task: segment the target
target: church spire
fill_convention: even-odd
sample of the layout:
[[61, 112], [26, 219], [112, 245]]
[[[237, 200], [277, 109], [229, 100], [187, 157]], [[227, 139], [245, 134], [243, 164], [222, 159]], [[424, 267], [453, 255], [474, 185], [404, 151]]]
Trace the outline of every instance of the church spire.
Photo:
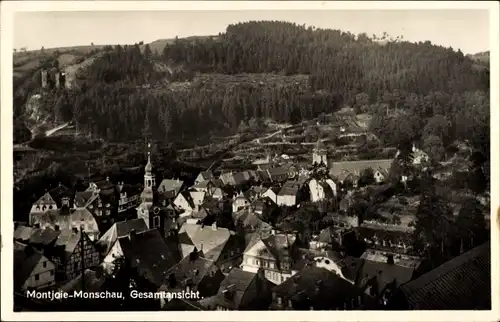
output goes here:
[[151, 145], [152, 144], [148, 143], [147, 159], [147, 163], [145, 168], [145, 172], [146, 174], [150, 174], [152, 172], [151, 155]]

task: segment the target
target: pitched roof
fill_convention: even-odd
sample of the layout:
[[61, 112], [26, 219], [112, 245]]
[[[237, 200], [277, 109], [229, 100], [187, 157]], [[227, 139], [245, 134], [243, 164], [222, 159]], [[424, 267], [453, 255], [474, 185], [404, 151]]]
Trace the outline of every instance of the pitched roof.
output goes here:
[[104, 254], [108, 254], [111, 249], [118, 238], [127, 236], [133, 230], [136, 232], [142, 232], [148, 230], [148, 228], [143, 218], [138, 218], [140, 219], [135, 219], [116, 222], [112, 226], [99, 240], [97, 244], [104, 246]]
[[312, 306], [316, 309], [321, 309], [325, 310], [339, 307], [351, 299], [361, 295], [361, 290], [334, 273], [322, 268], [312, 266], [303, 269], [279, 285], [274, 290], [276, 295], [287, 300], [291, 300], [295, 308], [301, 307], [306, 308]]
[[189, 194], [193, 203], [193, 205], [199, 205], [204, 201], [206, 194], [206, 192], [205, 191], [201, 191], [191, 190], [190, 192], [189, 190]]
[[14, 243], [18, 245], [14, 249], [14, 288], [19, 290], [31, 274], [38, 263], [39, 263], [43, 256], [40, 252], [33, 250], [30, 252], [27, 251], [27, 246], [16, 242]]
[[404, 284], [400, 288], [406, 298], [410, 309], [437, 310], [447, 310], [466, 309], [470, 310], [484, 308], [485, 304], [491, 301], [491, 274], [490, 243], [488, 242], [469, 251], [447, 262], [433, 270], [408, 283]]
[[182, 191], [178, 194], [181, 195], [182, 195], [192, 209], [193, 207], [194, 209], [195, 205], [191, 195], [189, 191]]
[[46, 246], [50, 244], [55, 240], [56, 240], [61, 233], [61, 231], [57, 231], [50, 228], [45, 228], [47, 229], [34, 229], [30, 239], [29, 238], [29, 243], [32, 244], [40, 244]]
[[[225, 302], [229, 302], [227, 304], [234, 309], [240, 308], [241, 302], [248, 288], [251, 284], [253, 280], [257, 277], [257, 274], [245, 271], [238, 268], [232, 268], [231, 270], [221, 284], [218, 292], [217, 297]], [[225, 298], [223, 292], [228, 291], [234, 292], [233, 296], [231, 301]]]
[[244, 184], [247, 180], [247, 179], [244, 173], [242, 172], [238, 172], [233, 174], [234, 181], [234, 185], [236, 185], [236, 186]]
[[214, 179], [214, 175], [213, 175], [212, 171], [209, 170], [207, 171], [200, 172], [198, 176], [201, 176], [202, 177], [202, 181], [207, 180], [209, 180]]
[[234, 185], [235, 183], [235, 181], [234, 176], [232, 172], [227, 172], [222, 174], [221, 174], [219, 178], [220, 179], [223, 181], [224, 185]]
[[98, 193], [91, 191], [84, 191], [82, 192], [76, 192], [74, 201], [75, 207], [79, 208], [80, 207], [86, 207], [94, 201], [99, 195]]
[[240, 222], [245, 228], [262, 229], [271, 229], [271, 225], [270, 225], [261, 219], [252, 211], [248, 209], [243, 209], [241, 210], [233, 213], [232, 215], [233, 221], [238, 222]]
[[36, 228], [26, 226], [22, 225], [20, 225], [15, 229], [14, 234], [14, 239], [17, 240], [21, 240], [26, 241], [30, 239], [33, 233]]
[[56, 203], [54, 199], [50, 194], [51, 193], [47, 192], [34, 203], [35, 205], [50, 204]]
[[263, 182], [271, 181], [271, 178], [268, 171], [266, 170], [261, 170], [257, 171], [257, 179]]
[[205, 189], [210, 185], [208, 184], [212, 184], [210, 180], [203, 180], [205, 181], [201, 181], [193, 185], [192, 188], [197, 189]]
[[249, 253], [252, 248], [260, 241], [261, 241], [273, 256], [278, 260], [282, 261], [290, 257], [290, 247], [294, 244], [296, 240], [296, 236], [292, 234], [271, 234], [267, 237], [263, 238], [257, 234], [255, 234], [245, 249], [244, 253]]
[[[181, 228], [179, 232], [179, 238], [183, 238], [182, 244], [188, 245], [193, 244], [199, 251], [203, 251], [205, 258], [217, 261], [223, 249], [223, 247], [234, 233], [228, 229], [219, 227], [215, 229], [211, 226], [207, 226], [185, 223]], [[180, 237], [183, 233], [187, 236]], [[189, 238], [189, 242], [185, 238]]]
[[276, 180], [278, 176], [288, 176], [288, 169], [284, 167], [276, 167], [268, 170], [270, 176], [272, 180]]
[[333, 162], [330, 167], [330, 175], [334, 177], [343, 178], [347, 177], [347, 175], [352, 174], [358, 176], [364, 169], [371, 168], [375, 171], [376, 170], [380, 170], [384, 171], [390, 169], [393, 161], [392, 159], [383, 159], [379, 160], [361, 160], [357, 161], [337, 162]]
[[174, 266], [166, 272], [166, 276], [173, 274], [178, 282], [183, 282], [188, 279], [190, 279], [192, 286], [196, 286], [200, 284], [203, 279], [211, 270], [215, 265], [213, 261], [199, 256], [195, 258], [191, 258], [190, 256], [187, 256]]
[[407, 267], [368, 260], [364, 260], [357, 281], [357, 285], [361, 286], [366, 285], [367, 281], [372, 278], [376, 278], [378, 294], [381, 294], [385, 289], [385, 288], [391, 284], [397, 287], [411, 280], [416, 269], [409, 267]]
[[118, 239], [125, 258], [129, 261], [132, 267], [136, 267], [138, 269], [138, 273], [159, 287], [163, 281], [164, 273], [174, 265], [175, 265], [175, 258], [168, 246], [157, 229], [149, 230], [137, 233], [131, 239], [128, 237], [122, 237]]
[[73, 253], [76, 247], [80, 241], [81, 235], [82, 234], [78, 231], [79, 232], [73, 231], [64, 231], [59, 235], [56, 241], [55, 246], [64, 248], [64, 259], [68, 259]]
[[160, 184], [157, 190], [159, 192], [163, 194], [165, 194], [169, 196], [169, 198], [174, 198], [180, 191], [181, 190], [184, 183], [182, 180], [176, 179], [177, 180], [169, 179], [164, 179]]
[[69, 209], [69, 214], [62, 213], [60, 209], [49, 210], [42, 214], [39, 214], [33, 217], [33, 224], [39, 223], [41, 228], [48, 227], [55, 227], [57, 225], [61, 231], [70, 230], [74, 227], [84, 226], [84, 231], [90, 231], [94, 232], [99, 231], [98, 225], [95, 219], [91, 213], [85, 208], [78, 208], [74, 209]]
[[287, 181], [283, 186], [279, 192], [278, 195], [283, 196], [296, 196], [299, 190], [299, 185], [293, 181]]

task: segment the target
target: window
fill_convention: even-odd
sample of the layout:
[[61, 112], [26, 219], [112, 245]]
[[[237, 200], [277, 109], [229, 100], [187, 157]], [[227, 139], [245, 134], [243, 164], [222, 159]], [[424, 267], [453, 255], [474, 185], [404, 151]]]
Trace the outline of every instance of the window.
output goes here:
[[276, 268], [275, 267], [274, 262], [269, 262], [271, 270], [272, 269]]
[[43, 265], [43, 268], [46, 268], [47, 264], [47, 263], [45, 260], [42, 265]]
[[39, 274], [36, 274], [34, 277], [36, 282], [37, 281], [39, 280]]
[[257, 258], [256, 263], [256, 265], [260, 265], [260, 262]]
[[54, 270], [50, 270], [50, 276], [54, 276]]
[[154, 216], [153, 219], [153, 227], [155, 228], [160, 226], [160, 217], [158, 216]]
[[277, 297], [277, 304], [280, 305], [282, 304], [282, 298], [281, 297]]

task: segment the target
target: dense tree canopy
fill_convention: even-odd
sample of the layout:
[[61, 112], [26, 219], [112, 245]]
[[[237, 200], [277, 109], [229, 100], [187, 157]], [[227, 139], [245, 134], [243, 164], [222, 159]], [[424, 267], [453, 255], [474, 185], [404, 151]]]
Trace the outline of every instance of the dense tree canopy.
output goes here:
[[[396, 145], [403, 141], [417, 140], [432, 135], [440, 137], [445, 147], [455, 139], [468, 139], [478, 148], [485, 150], [489, 147], [489, 110], [487, 69], [475, 68], [474, 61], [450, 48], [435, 46], [428, 42], [422, 43], [391, 41], [383, 45], [363, 35], [358, 36], [336, 30], [315, 29], [284, 22], [269, 21], [241, 23], [228, 26], [226, 32], [218, 36], [199, 39], [178, 39], [166, 46], [159, 62], [148, 46], [141, 52], [139, 45], [107, 47], [86, 71], [81, 92], [56, 99], [55, 113], [61, 119], [74, 119], [79, 128], [109, 140], [124, 141], [143, 137], [145, 129], [156, 139], [163, 140], [204, 136], [211, 132], [235, 133], [242, 121], [247, 122], [252, 119], [271, 118], [277, 121], [292, 123], [334, 111], [346, 105], [354, 107], [357, 111], [375, 114], [370, 129], [389, 145]], [[233, 75], [230, 82], [220, 81], [227, 75]]]

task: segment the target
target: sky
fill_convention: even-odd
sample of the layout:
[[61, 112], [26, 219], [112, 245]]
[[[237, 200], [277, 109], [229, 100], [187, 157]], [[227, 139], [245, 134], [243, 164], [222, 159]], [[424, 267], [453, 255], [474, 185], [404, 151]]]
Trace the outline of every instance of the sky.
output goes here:
[[402, 35], [407, 41], [430, 41], [435, 44], [453, 48], [469, 54], [490, 50], [489, 41], [489, 12], [485, 10], [460, 9], [456, 10], [295, 10], [183, 11], [90, 11], [72, 12], [68, 11], [52, 12], [16, 12], [14, 18], [13, 48], [41, 49], [42, 45], [46, 48], [97, 44], [130, 44], [141, 41], [148, 42], [160, 39], [198, 35], [214, 35], [225, 31], [228, 24], [253, 20], [282, 20], [319, 28], [338, 29], [356, 34], [365, 32], [369, 35], [375, 34], [380, 35], [385, 32], [392, 36]]

